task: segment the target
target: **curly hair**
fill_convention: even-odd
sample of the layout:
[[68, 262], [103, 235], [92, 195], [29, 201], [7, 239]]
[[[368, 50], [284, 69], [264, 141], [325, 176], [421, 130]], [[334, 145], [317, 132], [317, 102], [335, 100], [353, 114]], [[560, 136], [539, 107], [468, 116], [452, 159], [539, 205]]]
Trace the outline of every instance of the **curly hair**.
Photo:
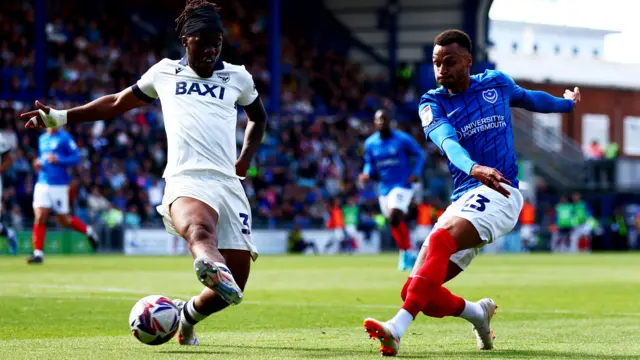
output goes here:
[[176, 28], [176, 32], [182, 36], [182, 29], [185, 22], [189, 17], [194, 10], [201, 8], [207, 7], [211, 7], [215, 9], [215, 10], [219, 12], [221, 8], [215, 3], [212, 3], [207, 0], [187, 0], [185, 8], [183, 11], [175, 21], [177, 25]]

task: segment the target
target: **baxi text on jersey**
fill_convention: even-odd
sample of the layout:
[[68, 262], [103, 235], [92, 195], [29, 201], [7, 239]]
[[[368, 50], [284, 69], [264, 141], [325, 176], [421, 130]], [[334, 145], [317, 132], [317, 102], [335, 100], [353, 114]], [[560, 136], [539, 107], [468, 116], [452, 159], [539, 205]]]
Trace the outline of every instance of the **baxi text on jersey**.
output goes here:
[[225, 88], [221, 86], [204, 83], [192, 82], [181, 81], [176, 83], [176, 88], [175, 95], [190, 95], [209, 96], [215, 99], [224, 100]]
[[503, 128], [507, 126], [504, 115], [494, 115], [477, 120], [463, 126], [459, 131], [464, 139], [465, 138], [475, 135], [475, 134], [489, 130]]

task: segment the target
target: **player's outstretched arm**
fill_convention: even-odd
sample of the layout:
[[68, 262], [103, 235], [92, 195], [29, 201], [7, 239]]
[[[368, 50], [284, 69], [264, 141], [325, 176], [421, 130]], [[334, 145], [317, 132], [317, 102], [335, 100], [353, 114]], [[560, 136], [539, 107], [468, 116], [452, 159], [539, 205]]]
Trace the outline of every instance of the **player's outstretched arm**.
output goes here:
[[67, 110], [60, 110], [54, 109], [37, 101], [35, 103], [36, 110], [29, 111], [20, 115], [21, 119], [29, 119], [25, 126], [27, 128], [54, 128], [69, 124], [110, 119], [134, 108], [140, 107], [148, 103], [137, 97], [130, 87], [116, 94], [105, 95], [87, 104]]
[[573, 91], [566, 89], [562, 98], [556, 97], [548, 93], [541, 91], [529, 90], [519, 87], [511, 78], [506, 77], [508, 82], [511, 87], [510, 104], [511, 106], [523, 108], [530, 111], [544, 113], [562, 113], [571, 112], [574, 108], [576, 104], [580, 102], [581, 96], [579, 88], [575, 87]]
[[429, 133], [430, 138], [444, 152], [451, 163], [458, 168], [487, 186], [497, 191], [508, 198], [511, 193], [500, 184], [503, 183], [511, 185], [510, 181], [504, 178], [503, 174], [496, 169], [480, 165], [471, 159], [470, 155], [458, 141], [456, 132], [452, 125], [448, 123], [443, 123]]
[[259, 96], [249, 105], [244, 107], [244, 108], [249, 120], [246, 128], [244, 141], [240, 156], [236, 162], [236, 173], [238, 176], [245, 177], [248, 169], [249, 169], [251, 162], [261, 143], [265, 133], [267, 120], [267, 116], [265, 108]]

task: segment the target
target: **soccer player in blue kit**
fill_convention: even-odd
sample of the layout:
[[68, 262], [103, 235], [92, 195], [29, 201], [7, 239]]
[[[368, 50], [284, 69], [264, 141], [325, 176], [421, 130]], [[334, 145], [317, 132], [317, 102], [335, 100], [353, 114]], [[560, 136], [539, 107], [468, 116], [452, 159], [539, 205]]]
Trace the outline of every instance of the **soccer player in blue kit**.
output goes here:
[[412, 185], [420, 180], [425, 160], [424, 153], [414, 138], [408, 134], [391, 128], [391, 116], [387, 110], [378, 110], [374, 116], [374, 124], [377, 131], [366, 140], [364, 146], [364, 156], [365, 162], [362, 174], [358, 177], [361, 183], [368, 182], [374, 173], [379, 176], [379, 202], [382, 213], [389, 221], [393, 236], [400, 250], [398, 269], [402, 271], [411, 270], [417, 258], [412, 248], [409, 231], [404, 219], [410, 205], [414, 191]]
[[437, 36], [434, 42], [433, 61], [436, 78], [442, 86], [423, 95], [419, 107], [419, 113], [426, 136], [435, 143], [448, 158], [454, 186], [452, 203], [438, 220], [419, 255], [411, 275], [402, 290], [401, 295], [404, 302], [396, 316], [385, 323], [371, 318], [364, 320], [366, 333], [380, 341], [382, 355], [395, 356], [399, 348], [400, 340], [410, 324], [420, 312], [432, 317], [457, 316], [469, 321], [473, 326], [478, 349], [492, 350], [494, 336], [489, 324], [497, 307], [492, 299], [483, 299], [477, 302], [470, 302], [453, 294], [442, 285], [462, 271], [479, 252], [479, 248], [510, 232], [516, 224], [523, 204], [523, 198], [518, 189], [517, 167], [513, 141], [510, 106], [519, 107], [535, 112], [550, 113], [570, 112], [580, 100], [579, 89], [566, 90], [563, 98], [557, 98], [543, 92], [526, 90], [516, 85], [510, 77], [500, 71], [488, 70], [481, 74], [470, 76], [472, 62], [470, 37], [458, 30], [447, 30]]
[[32, 236], [34, 251], [32, 256], [26, 260], [28, 264], [42, 264], [44, 254], [43, 249], [46, 232], [46, 225], [49, 214], [52, 209], [56, 214], [56, 218], [61, 225], [86, 235], [91, 247], [95, 250], [97, 246], [97, 237], [93, 229], [78, 218], [70, 215], [69, 192], [69, 184], [71, 179], [68, 173], [69, 168], [78, 164], [81, 159], [75, 142], [69, 133], [61, 129], [48, 128], [46, 133], [40, 135], [38, 142], [39, 156], [34, 162], [34, 169], [39, 172], [33, 194], [33, 204], [35, 219]]

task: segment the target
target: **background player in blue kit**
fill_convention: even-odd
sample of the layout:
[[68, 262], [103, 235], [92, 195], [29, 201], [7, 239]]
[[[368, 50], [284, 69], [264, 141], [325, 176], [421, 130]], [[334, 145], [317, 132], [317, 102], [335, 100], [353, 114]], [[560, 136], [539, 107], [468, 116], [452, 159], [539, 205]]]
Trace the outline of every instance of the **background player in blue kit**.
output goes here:
[[377, 132], [373, 134], [365, 141], [364, 150], [365, 162], [363, 172], [358, 179], [362, 182], [368, 182], [372, 174], [377, 174], [379, 178], [379, 201], [382, 214], [387, 218], [390, 224], [393, 236], [400, 250], [400, 255], [398, 267], [401, 271], [409, 270], [413, 267], [416, 257], [412, 247], [409, 231], [404, 219], [410, 205], [413, 195], [413, 183], [418, 182], [422, 173], [425, 160], [425, 155], [416, 140], [409, 134], [396, 130], [391, 130], [391, 117], [387, 110], [379, 110], [375, 113], [374, 122]]
[[400, 339], [419, 311], [433, 317], [458, 316], [472, 322], [479, 349], [488, 350], [493, 348], [493, 332], [490, 327], [490, 321], [497, 307], [491, 298], [472, 303], [454, 295], [442, 285], [463, 270], [477, 254], [480, 247], [511, 231], [516, 224], [523, 204], [523, 198], [518, 189], [518, 170], [513, 142], [510, 105], [538, 112], [570, 112], [581, 98], [577, 87], [573, 91], [565, 90], [564, 99], [554, 97], [544, 92], [525, 90], [516, 85], [512, 79], [502, 72], [489, 70], [481, 74], [470, 76], [472, 62], [470, 37], [460, 30], [448, 30], [437, 36], [434, 42], [433, 61], [436, 78], [442, 86], [423, 95], [419, 107], [419, 113], [426, 136], [436, 144], [448, 158], [454, 185], [452, 203], [438, 220], [424, 246], [414, 268], [401, 293], [404, 303], [397, 315], [388, 323], [366, 318], [364, 325], [369, 335], [380, 340], [382, 355], [395, 355], [398, 351]]
[[69, 168], [78, 164], [81, 159], [76, 144], [71, 135], [62, 129], [55, 129], [49, 128], [46, 133], [41, 134], [38, 141], [38, 157], [34, 162], [34, 169], [39, 172], [33, 195], [33, 204], [35, 219], [32, 236], [34, 251], [33, 255], [26, 261], [31, 264], [43, 262], [43, 249], [46, 232], [46, 223], [51, 210], [55, 211], [58, 222], [63, 226], [85, 234], [94, 250], [97, 246], [97, 237], [93, 229], [78, 218], [70, 215], [69, 192], [69, 185], [71, 178], [68, 172]]

